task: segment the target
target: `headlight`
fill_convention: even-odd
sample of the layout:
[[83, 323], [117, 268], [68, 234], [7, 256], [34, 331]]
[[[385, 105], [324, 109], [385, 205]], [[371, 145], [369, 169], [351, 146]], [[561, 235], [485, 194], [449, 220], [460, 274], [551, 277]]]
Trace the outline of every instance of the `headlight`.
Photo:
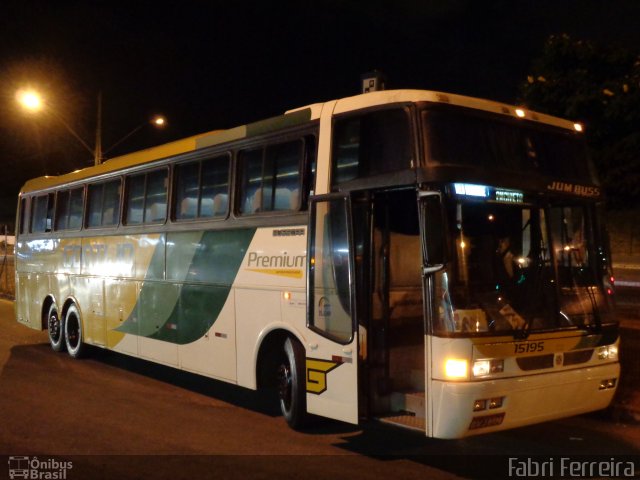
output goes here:
[[468, 364], [467, 360], [463, 359], [447, 359], [445, 363], [445, 373], [447, 377], [452, 378], [457, 378], [459, 379], [463, 378], [467, 378], [468, 374]]
[[597, 350], [598, 360], [618, 360], [618, 347], [615, 345], [609, 345], [607, 346], [599, 347]]
[[504, 371], [504, 359], [487, 359], [485, 360], [476, 360], [473, 364], [472, 371], [474, 377], [480, 377], [485, 376], [496, 373], [500, 373]]

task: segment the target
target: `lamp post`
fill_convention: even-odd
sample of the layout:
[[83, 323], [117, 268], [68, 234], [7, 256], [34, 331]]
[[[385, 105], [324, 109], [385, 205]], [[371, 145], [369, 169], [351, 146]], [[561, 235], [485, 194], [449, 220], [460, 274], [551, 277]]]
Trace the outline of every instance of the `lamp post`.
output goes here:
[[149, 121], [143, 122], [126, 135], [103, 152], [102, 147], [102, 126], [101, 128], [102, 100], [100, 93], [98, 97], [98, 104], [95, 146], [93, 150], [68, 123], [64, 118], [55, 111], [42, 97], [38, 92], [32, 89], [23, 89], [16, 92], [16, 99], [23, 109], [30, 113], [35, 113], [44, 110], [63, 125], [80, 143], [93, 156], [95, 165], [102, 163], [105, 154], [128, 139], [146, 125], [150, 124], [159, 128], [166, 126], [166, 118], [158, 114]]

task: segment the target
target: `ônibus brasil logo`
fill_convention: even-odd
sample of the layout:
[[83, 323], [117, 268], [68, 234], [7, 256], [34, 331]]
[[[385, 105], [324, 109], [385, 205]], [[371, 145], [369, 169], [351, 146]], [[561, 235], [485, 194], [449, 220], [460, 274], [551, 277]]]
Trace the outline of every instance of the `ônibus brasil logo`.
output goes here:
[[38, 457], [20, 456], [10, 456], [8, 461], [9, 475], [9, 479], [46, 480], [63, 480], [67, 479], [67, 471], [73, 468], [72, 462], [68, 461], [61, 461], [49, 458], [41, 461]]

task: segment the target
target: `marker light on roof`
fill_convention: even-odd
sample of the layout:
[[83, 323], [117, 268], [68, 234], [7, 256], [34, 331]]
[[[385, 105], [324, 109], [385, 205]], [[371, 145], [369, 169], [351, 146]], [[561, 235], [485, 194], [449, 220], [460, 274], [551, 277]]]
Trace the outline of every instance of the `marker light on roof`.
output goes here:
[[456, 194], [461, 195], [472, 196], [477, 197], [481, 197], [485, 198], [489, 196], [489, 192], [488, 187], [480, 185], [457, 183], [454, 186]]
[[520, 118], [524, 118], [525, 116], [525, 111], [522, 109], [516, 109], [515, 111], [516, 115]]
[[579, 123], [574, 123], [574, 129], [578, 132], [582, 132], [583, 130], [583, 126]]

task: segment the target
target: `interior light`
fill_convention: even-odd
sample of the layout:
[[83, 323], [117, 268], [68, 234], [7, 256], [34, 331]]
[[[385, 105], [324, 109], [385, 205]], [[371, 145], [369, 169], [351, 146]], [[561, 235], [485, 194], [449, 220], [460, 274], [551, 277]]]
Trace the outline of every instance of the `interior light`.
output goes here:
[[468, 364], [467, 360], [461, 359], [447, 359], [445, 363], [445, 373], [447, 377], [452, 378], [467, 378]]
[[579, 123], [574, 123], [574, 129], [578, 132], [582, 132], [583, 130], [583, 126]]
[[522, 109], [516, 109], [515, 111], [516, 115], [520, 118], [524, 118], [525, 116], [525, 111]]

